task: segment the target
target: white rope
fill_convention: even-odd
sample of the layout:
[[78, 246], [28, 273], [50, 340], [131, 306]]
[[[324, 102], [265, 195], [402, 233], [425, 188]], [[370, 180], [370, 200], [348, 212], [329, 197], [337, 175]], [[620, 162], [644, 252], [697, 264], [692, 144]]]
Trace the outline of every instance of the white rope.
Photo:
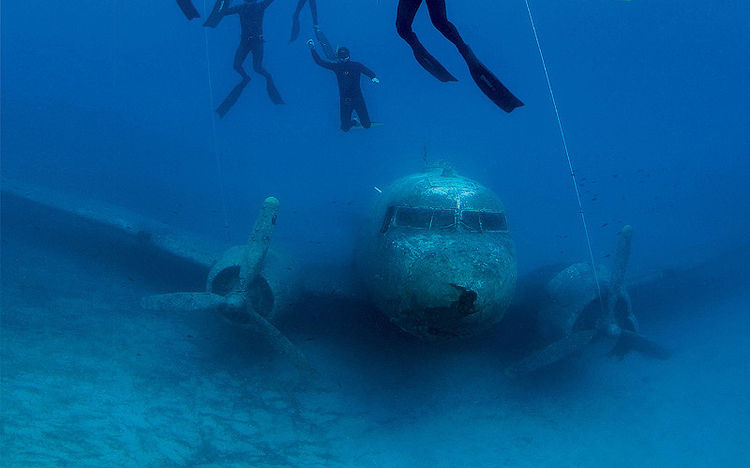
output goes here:
[[580, 192], [572, 162], [569, 152], [563, 128], [556, 101], [551, 84], [548, 71], [529, 4], [528, 0], [524, 0], [526, 6], [532, 29], [544, 71], [549, 93], [551, 98], [557, 120], [562, 142], [578, 204], [579, 212], [585, 235], [589, 255], [600, 304], [603, 309], [602, 294], [594, 257], [588, 228], [582, 204]]
[[[206, 59], [210, 101], [209, 106], [212, 127], [213, 149], [216, 165], [220, 191], [221, 205], [225, 231], [228, 238], [229, 236], [229, 229], [228, 212], [226, 204], [226, 194], [223, 179], [223, 171], [217, 148], [217, 139], [216, 120], [213, 109], [214, 99], [214, 90], [212, 82], [211, 64], [209, 52], [208, 34], [206, 28], [203, 28], [204, 35], [205, 53]], [[206, 0], [203, 0], [203, 11], [208, 11], [206, 4]]]

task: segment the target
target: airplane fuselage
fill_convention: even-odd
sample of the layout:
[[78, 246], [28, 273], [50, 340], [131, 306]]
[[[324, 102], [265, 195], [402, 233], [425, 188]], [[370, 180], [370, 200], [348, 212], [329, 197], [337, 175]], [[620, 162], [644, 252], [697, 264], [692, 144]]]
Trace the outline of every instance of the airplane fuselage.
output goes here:
[[469, 179], [442, 169], [438, 169], [400, 179], [381, 193], [371, 230], [364, 235], [358, 256], [358, 263], [368, 292], [378, 308], [403, 330], [424, 339], [440, 339], [473, 335], [490, 327], [502, 318], [512, 299], [517, 278], [515, 251], [502, 203], [489, 189]]

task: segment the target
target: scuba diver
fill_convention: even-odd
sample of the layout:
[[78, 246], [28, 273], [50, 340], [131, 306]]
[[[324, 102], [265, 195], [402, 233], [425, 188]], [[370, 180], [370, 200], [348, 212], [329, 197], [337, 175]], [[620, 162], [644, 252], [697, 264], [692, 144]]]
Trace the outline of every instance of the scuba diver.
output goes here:
[[239, 98], [246, 85], [251, 79], [242, 66], [247, 56], [251, 51], [253, 56], [253, 70], [266, 79], [266, 86], [269, 97], [274, 104], [285, 104], [274, 84], [271, 74], [263, 68], [262, 63], [264, 52], [264, 42], [262, 28], [264, 14], [266, 9], [274, 0], [244, 0], [244, 3], [236, 6], [230, 6], [231, 0], [218, 0], [215, 5], [211, 14], [203, 26], [216, 27], [223, 17], [234, 14], [239, 16], [241, 28], [240, 42], [235, 54], [233, 67], [241, 76], [241, 82], [237, 84], [217, 109], [216, 112], [223, 118]]
[[[445, 37], [455, 45], [467, 64], [472, 77], [482, 92], [486, 95], [499, 107], [509, 113], [517, 107], [523, 106], [522, 102], [511, 93], [492, 72], [479, 61], [469, 46], [463, 41], [456, 28], [447, 18], [446, 0], [424, 0], [427, 5], [431, 21], [437, 30]], [[423, 0], [399, 0], [397, 11], [396, 25], [399, 36], [405, 40], [410, 46], [416, 59], [421, 66], [442, 82], [457, 81], [425, 48], [420, 42], [412, 29], [412, 24], [416, 14]]]
[[[316, 51], [314, 41], [310, 38], [307, 42], [314, 60], [319, 66], [333, 71], [337, 77], [340, 99], [340, 107], [341, 129], [347, 133], [353, 126], [360, 126], [366, 129], [371, 127], [371, 123], [360, 86], [360, 75], [364, 74], [370, 78], [373, 83], [381, 83], [375, 74], [361, 63], [351, 61], [349, 50], [345, 47], [339, 47], [336, 54], [337, 62], [330, 62], [322, 60]], [[352, 119], [352, 111], [356, 111], [359, 121], [359, 125], [357, 121]]]
[[313, 29], [316, 37], [326, 57], [330, 60], [336, 60], [336, 55], [329, 41], [320, 28], [318, 22], [317, 9], [316, 0], [298, 0], [296, 8], [293, 14], [292, 32], [291, 33], [290, 43], [295, 41], [298, 37], [300, 30], [300, 25], [299, 16], [303, 7], [306, 2], [309, 2], [309, 5], [313, 22]]
[[199, 13], [193, 4], [191, 0], [177, 0], [177, 4], [184, 14], [188, 20], [192, 20], [192, 19], [201, 17]]

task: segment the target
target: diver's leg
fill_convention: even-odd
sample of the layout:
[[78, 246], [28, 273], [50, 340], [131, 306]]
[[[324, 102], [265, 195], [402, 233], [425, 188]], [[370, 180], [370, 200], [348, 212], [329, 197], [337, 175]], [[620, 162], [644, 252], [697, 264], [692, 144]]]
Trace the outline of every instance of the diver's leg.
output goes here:
[[416, 59], [420, 65], [438, 79], [443, 82], [452, 81], [457, 81], [424, 47], [420, 42], [412, 29], [412, 25], [414, 18], [422, 0], [400, 0], [398, 4], [396, 26], [399, 36], [405, 40], [411, 48]]
[[247, 56], [250, 51], [251, 47], [250, 41], [242, 39], [238, 47], [235, 54], [233, 66], [234, 70], [238, 72], [242, 77], [244, 81], [249, 81], [250, 79], [249, 75], [245, 71], [243, 67], [243, 63]]
[[299, 0], [297, 4], [296, 8], [293, 14], [293, 21], [290, 42], [294, 42], [298, 37], [300, 30], [300, 25], [299, 16], [302, 9], [304, 5], [307, 0]]
[[371, 122], [367, 108], [363, 97], [361, 96], [354, 101], [354, 108], [357, 113], [361, 126], [366, 129], [371, 127]]
[[447, 19], [446, 5], [445, 0], [426, 0], [431, 21], [437, 30], [461, 50], [461, 48], [466, 46], [454, 25]]
[[249, 41], [241, 40], [236, 51], [234, 61], [234, 68], [242, 77], [241, 81], [237, 84], [222, 102], [216, 110], [216, 111], [222, 119], [238, 100], [247, 84], [250, 80], [250, 78], [245, 71], [242, 65], [250, 50]]
[[263, 68], [262, 63], [264, 52], [264, 44], [262, 39], [257, 39], [253, 41], [253, 45], [251, 50], [253, 55], [253, 68], [255, 72], [263, 76], [266, 80], [267, 91], [270, 99], [275, 104], [285, 104], [274, 84], [271, 74]]
[[489, 69], [480, 62], [471, 49], [463, 40], [456, 28], [447, 18], [445, 0], [426, 0], [431, 20], [438, 31], [455, 45], [467, 64], [471, 75], [480, 90], [492, 100], [495, 104], [506, 112], [510, 112], [517, 107], [523, 106], [522, 102], [511, 93]]
[[397, 15], [396, 26], [399, 36], [411, 45], [412, 41], [416, 40], [416, 36], [411, 28], [416, 14], [421, 4], [422, 0], [400, 0], [397, 9]]
[[347, 98], [341, 97], [340, 102], [340, 111], [341, 129], [345, 132], [349, 131], [353, 125], [352, 116], [353, 107], [351, 99]]
[[252, 60], [253, 70], [257, 73], [263, 76], [267, 79], [271, 76], [263, 67], [262, 63], [264, 56], [264, 44], [262, 39], [253, 39], [252, 44], [251, 51], [253, 56]]

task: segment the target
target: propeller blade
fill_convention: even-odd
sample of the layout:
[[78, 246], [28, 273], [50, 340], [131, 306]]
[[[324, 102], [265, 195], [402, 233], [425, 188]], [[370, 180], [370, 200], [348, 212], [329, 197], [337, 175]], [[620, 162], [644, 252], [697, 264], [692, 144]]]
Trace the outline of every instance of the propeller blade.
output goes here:
[[[629, 260], [631, 250], [632, 232], [632, 227], [627, 225], [621, 230], [613, 262], [609, 285], [610, 290], [606, 302], [606, 315], [601, 322], [601, 329], [606, 333], [610, 335], [616, 335], [618, 331], [622, 332], [629, 330], [638, 331], [638, 322], [631, 309], [630, 299], [624, 284], [624, 280]], [[616, 310], [617, 304], [624, 301], [627, 313], [626, 316]]]
[[506, 370], [506, 374], [512, 377], [516, 377], [530, 373], [559, 361], [573, 353], [581, 349], [589, 343], [596, 334], [596, 330], [583, 330], [571, 334], [560, 340], [554, 342], [546, 347], [541, 349], [522, 359], [518, 362], [510, 366]]
[[296, 367], [306, 370], [312, 370], [312, 367], [303, 353], [271, 323], [260, 315], [252, 312], [248, 314], [250, 321], [244, 326], [262, 335], [272, 344], [276, 350], [282, 353], [289, 358]]
[[631, 248], [632, 232], [632, 228], [630, 225], [626, 225], [620, 232], [620, 236], [616, 250], [610, 280], [611, 287], [613, 291], [617, 291], [622, 286], [628, 264]]
[[145, 309], [159, 311], [170, 311], [174, 310], [185, 311], [209, 311], [218, 309], [226, 306], [226, 299], [222, 296], [216, 294], [205, 292], [198, 292], [194, 293], [186, 292], [181, 293], [176, 293], [155, 295], [144, 297], [141, 301], [141, 306]]
[[620, 360], [630, 351], [636, 351], [653, 358], [662, 360], [666, 360], [671, 357], [671, 353], [668, 349], [657, 343], [637, 333], [627, 330], [623, 330], [613, 349], [608, 354], [608, 356], [617, 356]]
[[253, 231], [247, 243], [240, 268], [240, 286], [243, 291], [247, 291], [250, 281], [260, 274], [263, 268], [263, 264], [268, 250], [274, 229], [279, 208], [279, 200], [273, 197], [268, 197], [264, 202], [254, 226]]

